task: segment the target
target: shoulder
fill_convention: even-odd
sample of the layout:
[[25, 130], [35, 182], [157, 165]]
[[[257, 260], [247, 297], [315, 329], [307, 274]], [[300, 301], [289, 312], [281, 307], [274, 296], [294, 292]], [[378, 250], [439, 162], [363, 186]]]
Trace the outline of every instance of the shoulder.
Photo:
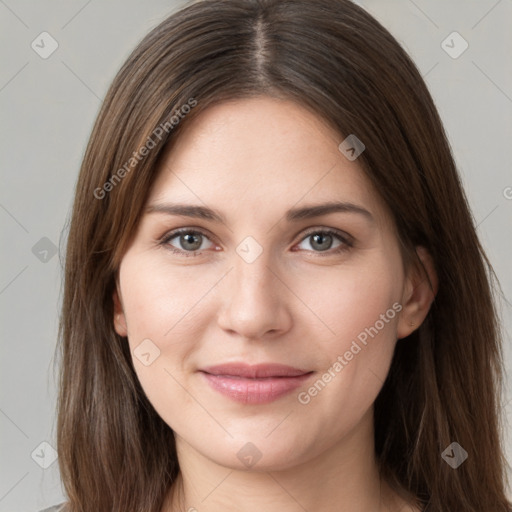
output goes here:
[[65, 508], [66, 502], [64, 502], [57, 505], [52, 506], [43, 510], [38, 511], [40, 512], [65, 512]]

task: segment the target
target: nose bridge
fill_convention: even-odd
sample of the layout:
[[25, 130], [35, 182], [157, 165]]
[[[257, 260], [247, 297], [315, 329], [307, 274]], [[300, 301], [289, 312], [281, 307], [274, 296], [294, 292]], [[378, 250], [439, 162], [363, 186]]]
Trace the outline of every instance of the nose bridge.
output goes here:
[[271, 298], [274, 294], [273, 286], [274, 288], [273, 279], [274, 275], [271, 270], [272, 264], [268, 255], [262, 253], [253, 261], [248, 261], [239, 256], [235, 261], [235, 265], [233, 278], [238, 289], [237, 293], [244, 295], [248, 297], [254, 296], [257, 298], [261, 294]]
[[219, 322], [223, 328], [233, 331], [247, 338], [254, 338], [263, 337], [267, 331], [278, 331], [286, 329], [290, 320], [285, 302], [286, 296], [283, 284], [275, 276], [276, 269], [272, 262], [271, 254], [253, 239], [243, 241], [237, 248], [237, 252], [234, 256], [233, 263], [234, 267], [229, 277], [227, 293], [229, 297], [224, 305], [224, 309], [220, 315]]
[[269, 251], [262, 251], [257, 254], [252, 246], [247, 254], [245, 253], [241, 256], [239, 252], [240, 246], [237, 250], [238, 253], [234, 264], [235, 266], [232, 278], [233, 282], [233, 290], [240, 305], [244, 302], [252, 303], [253, 311], [254, 316], [259, 310], [270, 309], [270, 303], [275, 302], [277, 293], [275, 280], [275, 276], [271, 269], [273, 265], [271, 260]]
[[240, 242], [236, 248], [236, 255], [234, 255], [234, 266], [233, 279], [235, 282], [235, 286], [239, 287], [238, 293], [244, 293], [245, 288], [249, 295], [258, 294], [266, 291], [267, 296], [273, 295], [273, 284], [272, 283], [274, 275], [271, 269], [274, 265], [272, 258], [272, 254], [269, 248], [262, 245], [264, 242], [256, 240], [253, 236], [247, 236]]

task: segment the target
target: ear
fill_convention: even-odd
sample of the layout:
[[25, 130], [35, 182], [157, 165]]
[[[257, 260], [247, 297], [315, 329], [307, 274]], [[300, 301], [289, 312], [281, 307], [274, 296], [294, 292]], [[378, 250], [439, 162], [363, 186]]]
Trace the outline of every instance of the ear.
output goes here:
[[438, 291], [438, 277], [430, 254], [424, 247], [418, 246], [416, 252], [420, 261], [416, 263], [411, 264], [407, 276], [401, 303], [403, 308], [401, 312], [397, 326], [397, 338], [400, 339], [409, 335], [421, 325], [429, 312], [432, 303]]
[[113, 293], [114, 315], [114, 325], [116, 333], [122, 337], [126, 337], [128, 333], [125, 315], [118, 291], [118, 284], [116, 279], [116, 287]]

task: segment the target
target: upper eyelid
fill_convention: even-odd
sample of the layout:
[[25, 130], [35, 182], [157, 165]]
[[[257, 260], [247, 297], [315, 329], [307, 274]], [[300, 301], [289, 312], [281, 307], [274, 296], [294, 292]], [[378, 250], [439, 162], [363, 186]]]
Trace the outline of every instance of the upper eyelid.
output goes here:
[[[315, 226], [300, 231], [304, 233], [298, 242], [302, 242], [306, 238], [317, 232], [326, 232], [331, 231], [334, 235], [339, 237], [346, 242], [354, 242], [354, 237], [348, 233], [342, 230], [336, 228], [324, 226]], [[187, 227], [177, 228], [165, 233], [161, 238], [162, 241], [169, 241], [183, 233], [198, 233], [208, 238], [211, 242], [217, 243], [217, 238], [211, 235], [203, 228], [191, 226]]]

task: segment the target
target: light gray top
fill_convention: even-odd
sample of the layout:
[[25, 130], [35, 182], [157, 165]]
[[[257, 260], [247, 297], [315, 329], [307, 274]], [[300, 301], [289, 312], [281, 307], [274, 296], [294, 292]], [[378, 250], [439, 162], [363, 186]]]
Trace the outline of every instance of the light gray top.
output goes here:
[[40, 511], [38, 512], [59, 512], [64, 511], [64, 505], [67, 503], [65, 502], [57, 505], [55, 505]]

